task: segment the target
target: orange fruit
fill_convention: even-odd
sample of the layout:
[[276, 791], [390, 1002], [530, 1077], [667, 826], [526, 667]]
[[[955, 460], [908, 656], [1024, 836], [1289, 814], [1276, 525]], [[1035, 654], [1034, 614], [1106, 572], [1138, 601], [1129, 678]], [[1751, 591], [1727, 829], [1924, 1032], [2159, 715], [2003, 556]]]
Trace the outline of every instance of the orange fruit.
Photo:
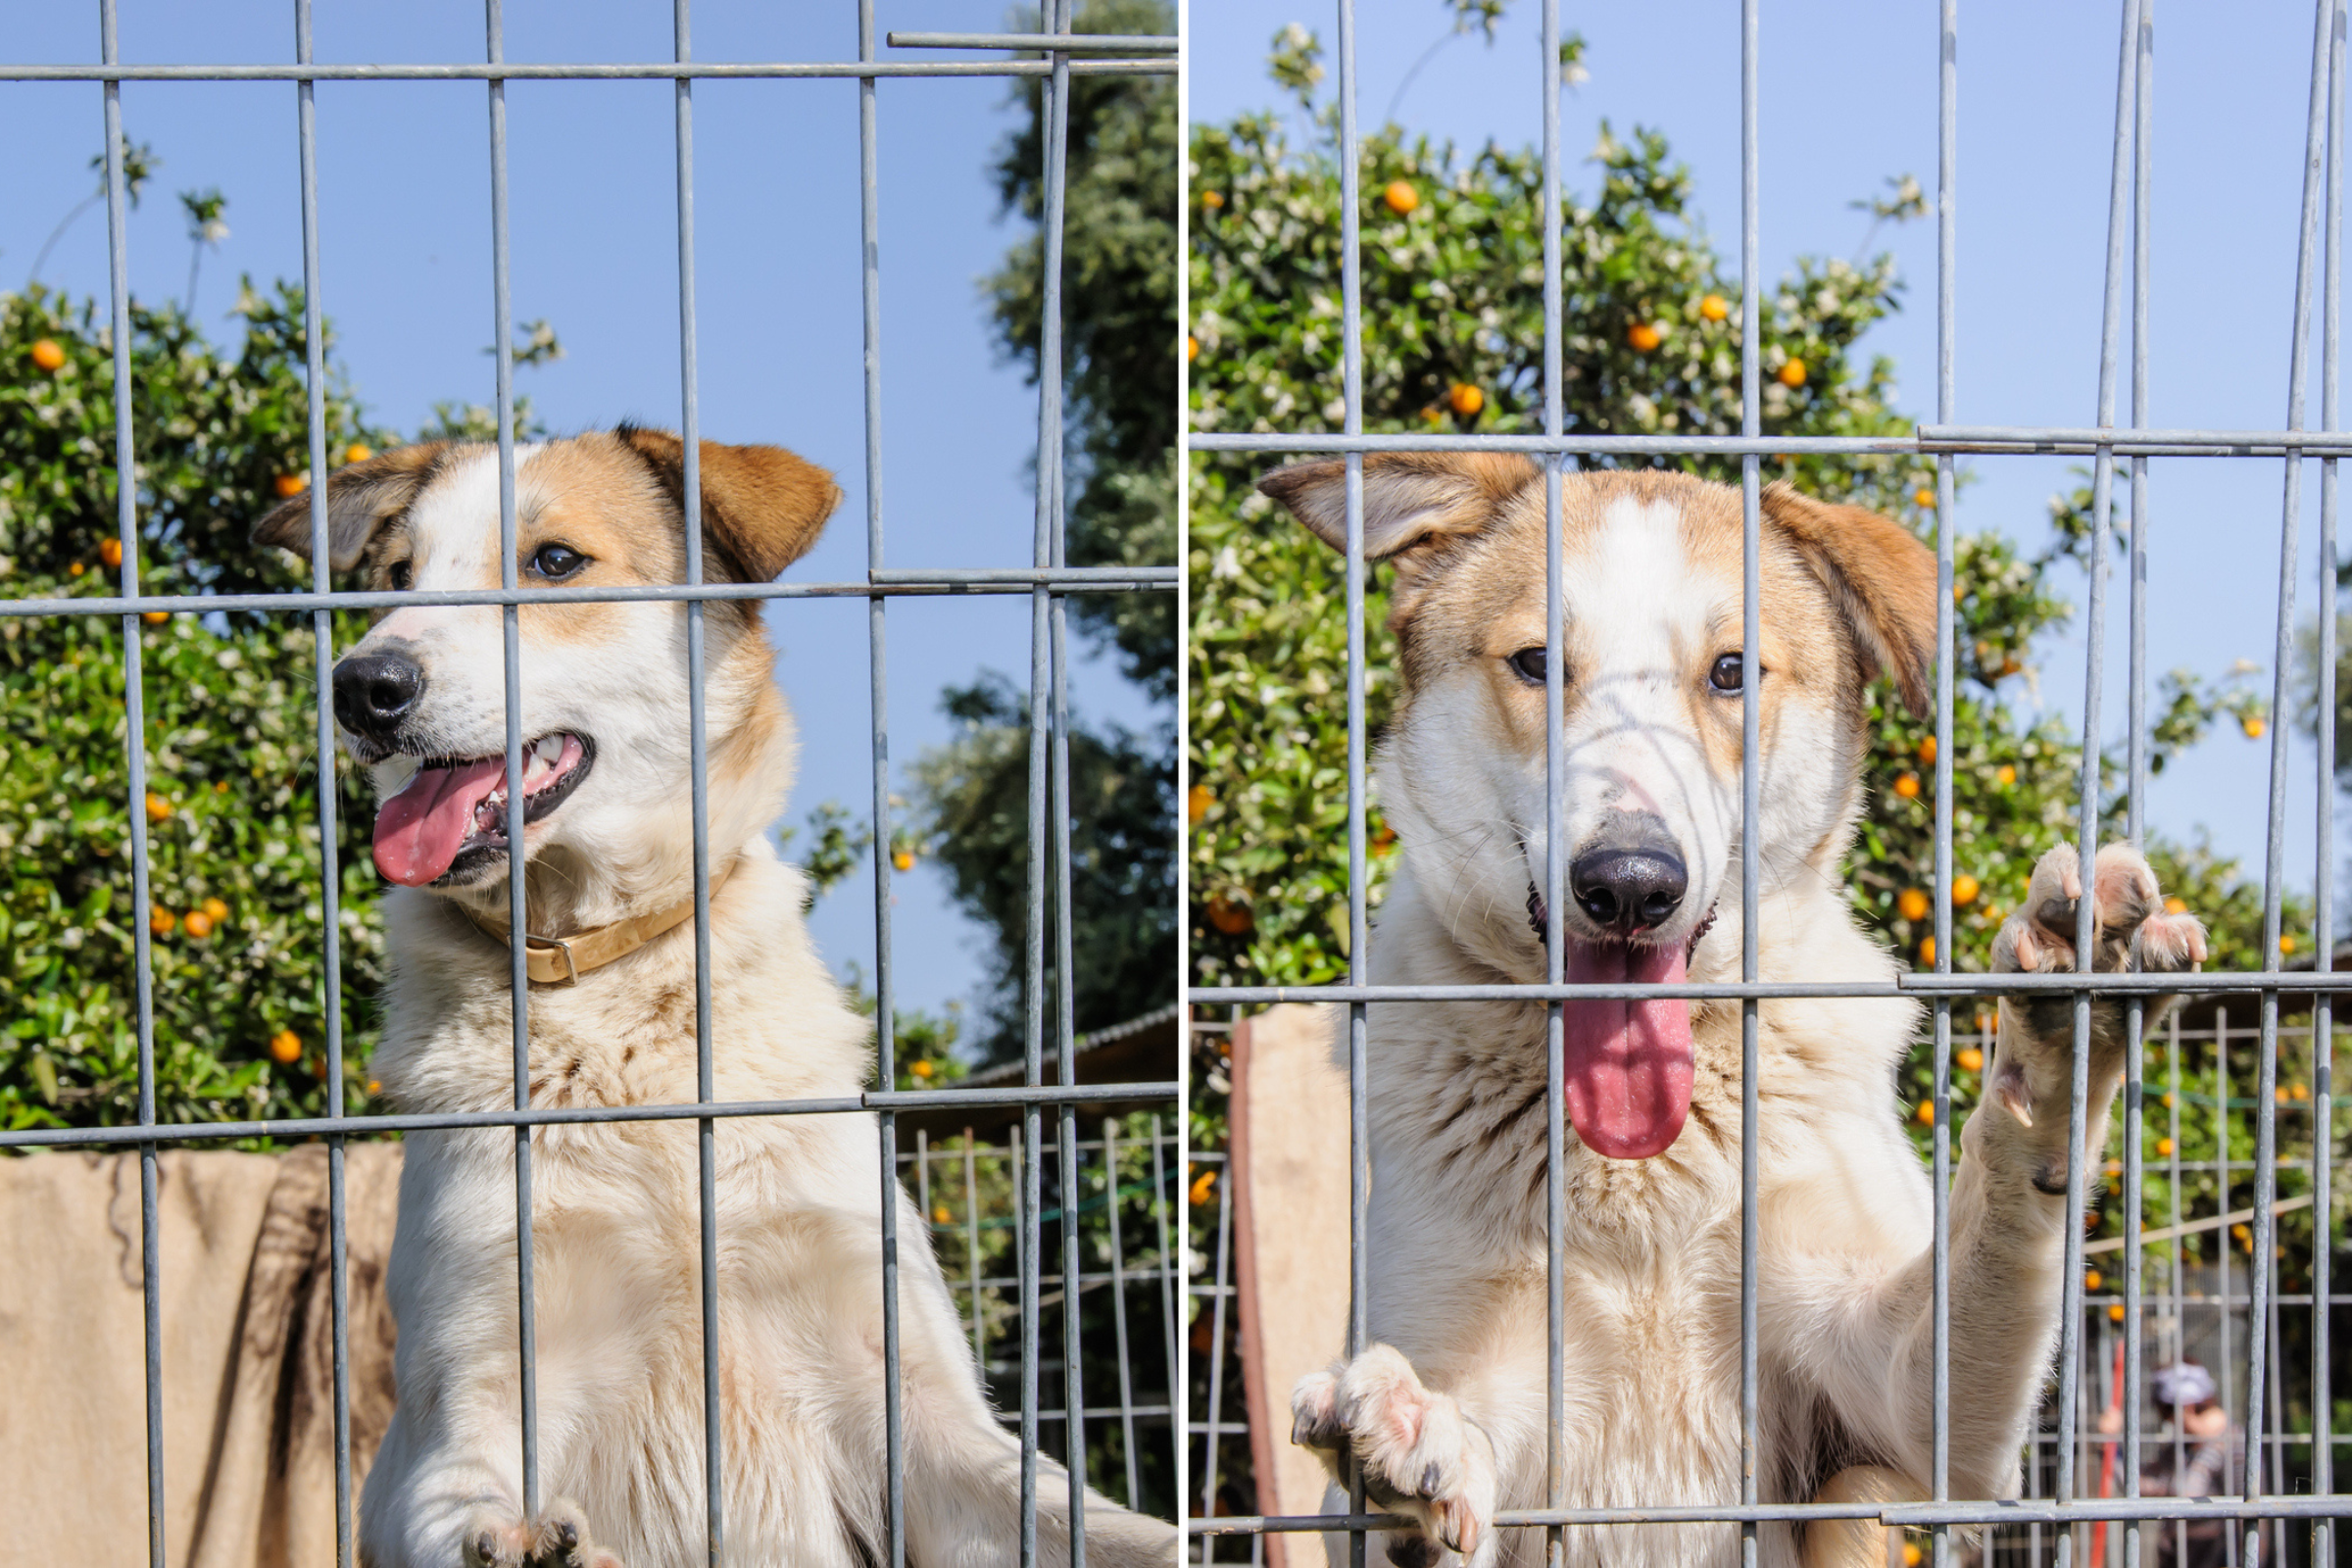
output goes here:
[[2096, 1269], [2086, 1270], [2084, 1277], [2084, 1290], [2089, 1291], [2095, 1291], [2099, 1289], [2102, 1283], [2102, 1277]]
[[1637, 351], [1647, 353], [1656, 349], [1662, 341], [1662, 334], [1655, 325], [1647, 322], [1638, 322], [1629, 327], [1628, 340]]
[[[283, 1030], [270, 1038], [269, 1047], [271, 1057], [282, 1064], [292, 1064], [300, 1059], [302, 1053], [302, 1041], [292, 1030]], [[372, 1082], [369, 1091], [373, 1092]]]
[[2188, 906], [2183, 899], [2175, 896], [2165, 899], [2165, 907], [2168, 913], [2179, 915], [2187, 912]]
[[35, 342], [31, 347], [30, 356], [35, 366], [45, 371], [53, 372], [63, 368], [67, 358], [61, 346], [53, 340], [45, 338]]
[[71, 575], [77, 576], [84, 574], [86, 568], [83, 563], [77, 561], [70, 564], [69, 570]]
[[1212, 211], [1223, 208], [1225, 200], [1221, 192], [1211, 189], [1201, 193], [1200, 201], [1203, 208]]
[[1188, 363], [1197, 360], [1200, 350], [1199, 342], [1196, 336], [1188, 334], [1186, 340], [1186, 358]]
[[1933, 964], [1936, 960], [1936, 943], [1933, 936], [1921, 938], [1920, 947], [1920, 961], [1924, 964]]
[[1931, 735], [1922, 740], [1917, 749], [1918, 760], [1924, 764], [1932, 766], [1936, 760], [1937, 753], [1937, 744], [1935, 736]]
[[892, 863], [896, 870], [903, 872], [909, 871], [915, 862], [915, 857], [911, 851], [902, 849], [892, 852]]
[[2173, 1154], [2175, 1146], [2173, 1140], [2169, 1138], [2159, 1138], [2156, 1145], [2156, 1152], [2159, 1157], [2164, 1157], [2168, 1158]]
[[98, 553], [101, 560], [109, 568], [119, 567], [122, 560], [122, 548], [119, 539], [110, 538], [101, 541], [98, 547]]
[[201, 939], [209, 937], [214, 927], [214, 920], [202, 909], [190, 910], [184, 917], [183, 924], [187, 934], [192, 938]]
[[367, 461], [374, 455], [371, 448], [362, 442], [355, 442], [348, 447], [343, 455], [346, 464], [355, 464]]
[[1904, 1542], [1903, 1546], [1903, 1558], [1904, 1568], [1918, 1568], [1924, 1557], [1920, 1548], [1914, 1542]]
[[1188, 792], [1187, 799], [1188, 821], [1194, 823], [1200, 821], [1215, 803], [1215, 795], [1205, 784], [1194, 784]]
[[951, 1224], [953, 1220], [952, 1212], [946, 1205], [942, 1204], [935, 1207], [933, 1214], [934, 1223], [943, 1226]]
[[1394, 828], [1385, 824], [1371, 836], [1370, 846], [1374, 853], [1387, 853], [1396, 841], [1397, 836]]
[[2241, 728], [2248, 739], [2259, 739], [2265, 734], [2267, 727], [2266, 719], [2258, 715], [2248, 715], [2241, 719]]
[[1917, 888], [1906, 888], [1898, 895], [1897, 909], [1902, 918], [1912, 922], [1925, 918], [1930, 911], [1930, 901], [1925, 891]]
[[1196, 1205], [1205, 1203], [1213, 1194], [1217, 1178], [1217, 1171], [1212, 1167], [1201, 1172], [1192, 1185], [1189, 1192], [1190, 1201]]
[[1922, 1125], [1933, 1126], [1936, 1119], [1935, 1102], [1928, 1100], [1924, 1100], [1918, 1102], [1915, 1112], [1915, 1117]]
[[162, 624], [168, 622], [171, 618], [170, 612], [158, 611], [143, 612], [141, 619], [148, 624]]
[[224, 902], [217, 898], [207, 898], [202, 906], [203, 912], [217, 924], [226, 920], [230, 911]]
[[1915, 491], [1913, 498], [1915, 505], [1922, 509], [1934, 509], [1936, 504], [1936, 494], [1932, 488], [1922, 487]]
[[1464, 383], [1454, 383], [1448, 395], [1448, 402], [1454, 413], [1463, 417], [1473, 417], [1483, 410], [1485, 400], [1483, 391], [1475, 385]]
[[2003, 764], [1996, 771], [1996, 781], [2004, 787], [2014, 785], [2016, 778], [2016, 770], [2014, 766], [2009, 764]]
[[228, 790], [228, 781], [224, 779], [215, 781], [214, 789], [216, 794], [225, 794]]
[[1954, 877], [1951, 892], [1952, 903], [1956, 906], [1965, 906], [1974, 902], [1981, 892], [1980, 882], [1972, 875], [1962, 873]]
[[1702, 297], [1699, 306], [1700, 313], [1704, 318], [1710, 321], [1721, 321], [1727, 318], [1730, 313], [1730, 306], [1722, 296], [1710, 293]]
[[2307, 1101], [2309, 1097], [2309, 1090], [2304, 1084], [2297, 1082], [2289, 1086], [2289, 1093], [2292, 1099], [2298, 1102]]
[[2119, 1323], [2124, 1321], [2126, 1316], [2126, 1308], [2122, 1302], [2110, 1303], [2107, 1312], [2110, 1321]]
[[1246, 906], [1233, 904], [1220, 895], [1210, 899], [1206, 911], [1209, 922], [1216, 930], [1224, 934], [1237, 936], [1248, 932], [1253, 927], [1253, 913]]
[[2281, 954], [2292, 954], [2296, 949], [2296, 939], [2290, 934], [2281, 933], [2278, 944]]
[[1905, 772], [1898, 775], [1894, 781], [1892, 787], [1894, 794], [1903, 799], [1916, 799], [1920, 793], [1920, 781], [1915, 773]]
[[1954, 1060], [1962, 1069], [1974, 1072], [1982, 1070], [1984, 1059], [1983, 1052], [1978, 1048], [1970, 1047], [1963, 1049], [1955, 1054]]
[[145, 802], [146, 812], [151, 821], [159, 823], [168, 819], [172, 813], [173, 808], [169, 801], [161, 795], [151, 791], [146, 795]]
[[1792, 389], [1804, 387], [1807, 377], [1807, 366], [1801, 358], [1791, 358], [1781, 368], [1777, 377], [1785, 386]]
[[151, 907], [150, 922], [151, 933], [156, 936], [170, 935], [176, 927], [177, 921], [176, 916], [170, 910], [160, 906]]
[[274, 481], [274, 489], [279, 498], [291, 498], [301, 494], [307, 490], [309, 483], [307, 474], [279, 474]]
[[910, 1064], [909, 1069], [910, 1074], [917, 1078], [928, 1080], [934, 1075], [935, 1069], [932, 1063], [927, 1059], [920, 1059]]
[[1383, 199], [1392, 211], [1400, 216], [1409, 215], [1421, 204], [1416, 187], [1406, 180], [1398, 179], [1389, 183], [1383, 193]]

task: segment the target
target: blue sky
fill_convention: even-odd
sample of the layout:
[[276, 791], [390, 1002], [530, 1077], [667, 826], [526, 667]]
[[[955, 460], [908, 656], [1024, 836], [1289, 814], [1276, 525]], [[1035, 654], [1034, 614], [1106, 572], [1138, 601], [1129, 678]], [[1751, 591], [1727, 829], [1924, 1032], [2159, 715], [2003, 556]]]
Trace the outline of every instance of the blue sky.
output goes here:
[[[1957, 414], [1961, 423], [2092, 424], [2094, 417], [2120, 7], [1969, 2], [1961, 5]], [[2157, 7], [2149, 424], [2274, 428], [2284, 423], [2297, 215], [2313, 24], [2308, 6]], [[1933, 194], [1936, 164], [1937, 7], [1926, 0], [1878, 5], [1765, 0], [1760, 27], [1762, 255], [1776, 278], [1798, 254], [1854, 254], [1869, 220], [1846, 204], [1881, 191], [1887, 176], [1915, 172]], [[1586, 35], [1591, 78], [1563, 98], [1563, 132], [1575, 187], [1590, 194], [1599, 121], [1659, 127], [1695, 173], [1697, 209], [1720, 248], [1736, 255], [1740, 231], [1739, 8], [1728, 0], [1650, 0], [1637, 7], [1567, 3], [1562, 24]], [[2170, 461], [2151, 465], [2151, 665], [2220, 674], [2240, 659], [2272, 664], [2283, 483], [2279, 461]], [[1532, 0], [1513, 0], [1494, 46], [1466, 37], [1440, 48], [1396, 107], [1400, 122], [1462, 143], [1534, 144], [1542, 127], [1538, 11]], [[2270, 750], [2229, 729], [2178, 763], [2150, 791], [2150, 821], [2179, 838], [2202, 830], [2260, 874]], [[1191, 0], [1189, 106], [1197, 123], [1280, 101], [1262, 67], [1271, 34], [1294, 19], [1337, 42], [1330, 5]], [[1924, 221], [1879, 232], [1911, 288], [1904, 312], [1875, 330], [1868, 346], [1895, 360], [1904, 412], [1934, 416], [1936, 230]], [[1977, 458], [1957, 516], [1963, 529], [2004, 528], [2036, 548], [2046, 538], [2046, 497], [2076, 482], [2064, 458]], [[1437, 0], [1358, 0], [1361, 105], [1375, 123], [1416, 59], [1446, 32], [1448, 10]], [[2288, 885], [2312, 883], [2317, 784], [2311, 742], [2295, 737], [2286, 832]], [[2038, 694], [2081, 724], [2084, 644], [2079, 626], [2047, 649]], [[2104, 729], [2121, 734], [2126, 645], [2117, 578]], [[2316, 592], [2317, 465], [2309, 470], [2298, 615], [2308, 620]]]
[[[820, 546], [791, 573], [810, 581], [859, 578], [865, 566], [857, 87], [847, 80], [704, 82], [695, 88], [702, 423], [707, 438], [781, 442], [836, 471], [847, 497]], [[1006, 79], [884, 81], [879, 87], [886, 556], [892, 565], [1028, 564], [1036, 394], [995, 352], [978, 287], [1022, 230], [1000, 218], [990, 166], [1012, 122]], [[317, 89], [323, 300], [338, 334], [335, 352], [376, 418], [414, 430], [438, 399], [493, 399], [486, 89], [479, 83], [322, 83]], [[514, 318], [553, 321], [568, 356], [517, 381], [559, 432], [633, 418], [675, 426], [680, 411], [672, 89], [667, 82], [548, 82], [508, 87]], [[204, 263], [197, 315], [216, 335], [233, 335], [236, 276], [301, 277], [295, 86], [287, 83], [132, 84], [122, 90], [127, 135], [153, 144], [164, 164], [129, 230], [132, 290], [151, 302], [183, 295], [191, 253], [175, 192], [218, 185], [229, 198], [230, 238]], [[871, 795], [865, 602], [779, 604], [769, 618], [804, 743], [792, 817], [828, 799], [863, 813]], [[57, 220], [92, 188], [87, 161], [103, 144], [100, 89], [92, 84], [0, 84], [0, 143], [11, 147], [9, 195], [0, 210], [0, 287], [16, 288]], [[1027, 678], [1027, 600], [896, 601], [890, 612], [891, 756], [902, 764], [948, 735], [937, 692], [990, 667]], [[281, 0], [122, 0], [122, 58], [132, 61], [290, 61], [293, 8]], [[482, 6], [463, 0], [338, 0], [317, 6], [317, 58], [334, 61], [469, 61], [483, 58]], [[671, 58], [671, 7], [657, 0], [507, 0], [508, 59], [567, 62]], [[894, 880], [901, 1004], [934, 1008], [979, 989], [983, 934], [947, 905], [943, 881], [927, 862]], [[695, 53], [710, 60], [854, 59], [857, 8], [703, 0], [695, 8]], [[6, 52], [19, 61], [95, 61], [96, 4], [12, 7]], [[862, 874], [819, 904], [812, 923], [827, 960], [872, 966], [872, 884]], [[882, 0], [882, 29], [998, 30], [1003, 0]], [[104, 292], [107, 243], [102, 210], [84, 215], [44, 267], [44, 280], [83, 293]], [[1081, 712], [1141, 726], [1154, 715], [1100, 662], [1074, 682]]]

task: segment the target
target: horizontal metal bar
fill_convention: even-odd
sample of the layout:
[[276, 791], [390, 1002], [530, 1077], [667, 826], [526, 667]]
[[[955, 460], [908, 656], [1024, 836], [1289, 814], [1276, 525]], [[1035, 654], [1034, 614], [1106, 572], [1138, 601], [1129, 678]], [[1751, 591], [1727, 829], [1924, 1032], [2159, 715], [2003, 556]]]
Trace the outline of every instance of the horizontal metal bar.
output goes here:
[[[2252, 1220], [2256, 1212], [2252, 1207], [2158, 1229], [2143, 1229], [2138, 1234], [2143, 1245], [2171, 1240]], [[2277, 1200], [2269, 1205], [2272, 1214], [2277, 1215], [2310, 1206], [2315, 1199], [2309, 1194], [2296, 1198]], [[2124, 1249], [2130, 1237], [2116, 1237], [2086, 1244], [2083, 1249], [2085, 1256]], [[2288, 1162], [2280, 1161], [2274, 1164], [2274, 1170]]]
[[897, 1110], [956, 1106], [1166, 1102], [1179, 1098], [1178, 1084], [1152, 1083], [1032, 1087], [1020, 1085], [968, 1091], [870, 1091], [856, 1097], [781, 1101], [589, 1106], [492, 1111], [301, 1118], [173, 1125], [0, 1131], [0, 1148], [74, 1147], [271, 1138], [294, 1139], [339, 1134], [366, 1135], [413, 1131], [849, 1113], [887, 1108]]
[[[2279, 1495], [2255, 1498], [2105, 1498], [2066, 1504], [2038, 1499], [1891, 1505], [1867, 1503], [1717, 1505], [1497, 1510], [1491, 1522], [1499, 1529], [1704, 1523], [1797, 1522], [1838, 1519], [1872, 1519], [1891, 1529], [1941, 1524], [2030, 1525], [2128, 1519], [2352, 1518], [2352, 1494], [2327, 1496]], [[1367, 1513], [1283, 1516], [1223, 1516], [1186, 1519], [1185, 1531], [1193, 1537], [1384, 1530], [1412, 1527], [1413, 1522], [1397, 1515]]]
[[1589, 999], [1627, 1000], [1663, 999], [1713, 1000], [1814, 998], [1879, 999], [1931, 993], [1981, 996], [2056, 993], [2194, 995], [2280, 991], [2352, 991], [2352, 972], [2327, 974], [2256, 971], [2172, 975], [2133, 973], [2059, 974], [1904, 974], [1893, 983], [1851, 982], [1583, 983], [1543, 984], [1234, 986], [1190, 988], [1185, 997], [1194, 1005], [1289, 1003], [1539, 1002]]
[[[371, 81], [653, 80], [807, 78], [837, 79], [941, 76], [998, 77], [1050, 75], [1055, 66], [1048, 60], [990, 62], [653, 62], [598, 64], [457, 63], [443, 64], [49, 65], [0, 64], [0, 81]], [[1177, 64], [1166, 59], [1070, 61], [1067, 69], [1076, 75], [1173, 74]]]
[[1339, 433], [1196, 432], [1184, 437], [1188, 451], [1326, 454], [1352, 452], [1515, 452], [1532, 455], [1555, 452], [1582, 456], [1906, 455], [2072, 453], [2087, 455], [2103, 449], [2120, 456], [2172, 457], [2279, 457], [2291, 449], [2312, 457], [2352, 455], [2352, 434], [2273, 430], [2186, 430], [2017, 426], [1921, 426], [1916, 434], [1867, 437], [1579, 434], [1544, 435], [1375, 433], [1351, 436]]
[[1177, 54], [1180, 41], [1173, 35], [1130, 34], [993, 33], [893, 31], [886, 35], [887, 44], [895, 48], [993, 49], [1077, 54], [1106, 52], [1139, 55]]
[[1114, 584], [1146, 584], [1175, 586], [1181, 574], [1180, 566], [1153, 566], [951, 568], [872, 568], [867, 576], [875, 584], [932, 584], [956, 586], [1010, 584], [1026, 590], [1041, 586]]
[[1119, 591], [1157, 592], [1174, 590], [1176, 568], [1124, 568], [1107, 577], [1072, 575], [1073, 568], [1041, 569], [1020, 580], [916, 571], [906, 581], [724, 583], [431, 590], [366, 590], [208, 595], [187, 594], [0, 601], [0, 616], [115, 615], [139, 613], [291, 612], [329, 609], [351, 610], [518, 604], [747, 601], [770, 599], [908, 597], [967, 593], [1027, 594], [1042, 586], [1054, 593]]

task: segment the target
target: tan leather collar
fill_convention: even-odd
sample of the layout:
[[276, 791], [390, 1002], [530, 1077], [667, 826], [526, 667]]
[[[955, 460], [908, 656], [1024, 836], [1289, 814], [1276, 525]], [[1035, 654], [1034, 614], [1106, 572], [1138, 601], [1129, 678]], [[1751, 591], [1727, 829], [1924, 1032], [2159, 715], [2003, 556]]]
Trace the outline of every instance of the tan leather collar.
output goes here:
[[[660, 936], [692, 919], [696, 907], [692, 897], [680, 903], [646, 915], [633, 917], [560, 939], [524, 934], [527, 973], [534, 983], [571, 985], [582, 974], [629, 955]], [[475, 926], [503, 949], [512, 949], [511, 927], [463, 904], [459, 907]], [[711, 877], [710, 892], [714, 901], [732, 866], [732, 861]]]

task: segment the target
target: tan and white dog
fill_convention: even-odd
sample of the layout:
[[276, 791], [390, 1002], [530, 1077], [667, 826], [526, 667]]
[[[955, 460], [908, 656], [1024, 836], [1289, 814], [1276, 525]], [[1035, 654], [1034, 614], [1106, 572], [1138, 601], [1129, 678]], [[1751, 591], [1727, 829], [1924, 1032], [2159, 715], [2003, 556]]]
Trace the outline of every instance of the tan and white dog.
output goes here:
[[[698, 1145], [690, 1121], [544, 1126], [531, 1133], [538, 1471], [547, 1506], [526, 1514], [520, 1470], [514, 1134], [501, 1128], [411, 1133], [387, 1288], [398, 1324], [397, 1412], [364, 1489], [360, 1557], [373, 1568], [674, 1567], [707, 1562]], [[728, 1562], [874, 1568], [886, 1543], [881, 1203], [898, 1203], [907, 1558], [921, 1568], [973, 1568], [1017, 1560], [1020, 1454], [992, 1414], [919, 1214], [884, 1175], [870, 1114], [720, 1119], [715, 1132], [724, 1525]], [[528, 1006], [533, 1106], [690, 1102], [698, 1099], [686, 612], [677, 602], [528, 603], [519, 612], [529, 932], [570, 947], [540, 946]], [[392, 1106], [413, 1112], [498, 1111], [514, 1102], [508, 861], [502, 611], [422, 605], [390, 609], [334, 668], [334, 704], [344, 741], [383, 797], [373, 833], [394, 965], [374, 1073]], [[855, 1097], [874, 1070], [868, 1029], [817, 959], [805, 927], [806, 884], [767, 839], [790, 781], [795, 742], [756, 602], [711, 602], [706, 612], [713, 1073], [718, 1101]], [[515, 562], [521, 586], [670, 584], [684, 580], [681, 441], [626, 427], [517, 450]], [[494, 588], [501, 579], [498, 454], [486, 446], [427, 442], [342, 468], [326, 484], [331, 562], [382, 591]], [[826, 473], [779, 448], [702, 444], [700, 525], [710, 580], [768, 581], [812, 545], [840, 494]], [[1088, 1495], [1091, 1561], [1173, 1563], [1173, 1529]], [[1066, 1557], [1067, 1478], [1041, 1460], [1039, 1543], [1048, 1559]], [[308, 496], [264, 518], [257, 540], [309, 555]]]
[[[1334, 1459], [1351, 1450], [1376, 1502], [1416, 1522], [1381, 1543], [1396, 1564], [1540, 1562], [1544, 1532], [1494, 1527], [1495, 1510], [1546, 1505], [1545, 1008], [1499, 1004], [1390, 1004], [1369, 1009], [1370, 1347], [1296, 1389], [1294, 1438]], [[1736, 981], [1740, 973], [1741, 505], [1739, 491], [1665, 472], [1592, 472], [1563, 481], [1567, 976], [1572, 980]], [[1566, 1142], [1564, 1507], [1728, 1505], [1740, 1499], [1740, 1004], [1584, 1000], [1563, 1006]], [[1531, 983], [1544, 978], [1545, 723], [1544, 501], [1538, 469], [1518, 457], [1391, 455], [1364, 462], [1364, 554], [1393, 562], [1402, 688], [1378, 759], [1377, 797], [1403, 849], [1367, 956], [1376, 984]], [[1931, 1465], [1931, 1193], [1894, 1102], [1894, 1075], [1920, 1021], [1908, 1000], [1765, 1000], [1759, 1009], [1759, 1489], [1766, 1502], [1924, 1495]], [[1773, 486], [1762, 492], [1760, 972], [1763, 980], [1889, 982], [1897, 964], [1851, 917], [1840, 865], [1862, 805], [1866, 683], [1884, 669], [1915, 709], [1928, 705], [1937, 593], [1933, 558], [1897, 523]], [[2050, 1366], [2061, 1290], [2072, 1002], [2058, 996], [2023, 1008], [2002, 1004], [1992, 1106], [1968, 1119], [1952, 1200], [1950, 1495], [1997, 1497], [2015, 1489], [2022, 1437]], [[2143, 859], [2110, 845], [2094, 868], [2102, 968], [2184, 969], [2205, 953], [2194, 915], [2169, 915]], [[2071, 968], [2080, 879], [2072, 851], [2056, 850], [1997, 940], [1996, 970]], [[1569, 1528], [1568, 1561], [1625, 1567], [1736, 1561], [1737, 1526], [1697, 1523]], [[1345, 540], [1344, 466], [1322, 461], [1275, 470], [1260, 486], [1334, 546]], [[1886, 1560], [1876, 1527], [1763, 1525], [1763, 1561]], [[2098, 1150], [2123, 1064], [2119, 1003], [2095, 1007], [2088, 1148]]]

